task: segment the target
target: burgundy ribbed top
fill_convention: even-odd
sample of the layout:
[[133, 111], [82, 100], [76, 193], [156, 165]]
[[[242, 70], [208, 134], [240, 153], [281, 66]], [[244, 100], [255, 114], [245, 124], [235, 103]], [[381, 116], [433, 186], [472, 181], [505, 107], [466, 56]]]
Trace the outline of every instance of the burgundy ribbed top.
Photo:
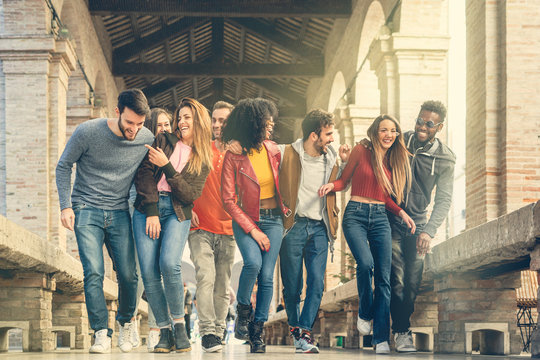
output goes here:
[[[345, 189], [352, 176], [352, 184], [351, 195], [361, 196], [384, 202], [386, 209], [397, 215], [402, 209], [394, 202], [390, 196], [386, 194], [382, 186], [378, 183], [372, 168], [371, 159], [371, 150], [367, 149], [362, 144], [357, 144], [352, 150], [349, 160], [339, 179], [334, 182], [334, 191], [340, 191]], [[392, 176], [390, 171], [385, 166], [384, 170], [387, 177], [392, 181]]]

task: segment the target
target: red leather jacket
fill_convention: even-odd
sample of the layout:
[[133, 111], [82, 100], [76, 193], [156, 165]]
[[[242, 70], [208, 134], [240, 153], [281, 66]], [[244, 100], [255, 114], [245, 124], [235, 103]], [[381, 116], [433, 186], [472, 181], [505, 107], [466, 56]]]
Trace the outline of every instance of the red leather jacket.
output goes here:
[[[225, 155], [222, 170], [222, 183], [221, 190], [222, 198], [225, 210], [230, 214], [234, 221], [238, 223], [247, 234], [258, 226], [254, 223], [259, 221], [260, 186], [257, 179], [255, 172], [247, 155], [237, 155], [227, 151]], [[284, 216], [286, 217], [291, 215], [291, 211], [284, 205], [279, 190], [279, 167], [281, 159], [281, 154], [278, 148], [274, 142], [266, 139], [263, 144], [266, 148], [274, 178], [278, 203]]]

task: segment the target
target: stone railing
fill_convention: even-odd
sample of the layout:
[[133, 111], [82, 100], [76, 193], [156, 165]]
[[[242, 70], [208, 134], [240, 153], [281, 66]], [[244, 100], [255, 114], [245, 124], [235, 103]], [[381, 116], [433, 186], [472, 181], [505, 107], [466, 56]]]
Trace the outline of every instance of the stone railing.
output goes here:
[[[521, 286], [521, 270], [540, 270], [540, 217], [540, 202], [536, 202], [475, 228], [469, 230], [434, 247], [433, 253], [427, 256], [421, 295], [417, 299], [411, 322], [417, 348], [421, 350], [449, 353], [470, 353], [476, 349], [485, 354], [519, 354], [523, 347], [516, 319], [517, 306], [515, 289]], [[321, 346], [332, 346], [336, 337], [343, 337], [343, 347], [362, 348], [364, 341], [356, 329], [358, 303], [355, 280], [324, 293], [317, 321], [313, 330]], [[271, 316], [266, 326], [267, 341], [271, 344], [290, 343], [285, 311]], [[535, 334], [533, 334], [532, 352], [535, 353]]]
[[[85, 349], [90, 346], [90, 333], [83, 289], [83, 270], [80, 262], [56, 246], [10, 221], [0, 215], [0, 351], [7, 351], [8, 339], [7, 333], [9, 329], [18, 328], [23, 329], [23, 351], [49, 351], [56, 347], [56, 332], [69, 333], [71, 348]], [[110, 316], [109, 323], [113, 325], [116, 311], [117, 287], [115, 282], [105, 276], [104, 283], [104, 291]], [[147, 315], [147, 304], [139, 301], [139, 313]]]

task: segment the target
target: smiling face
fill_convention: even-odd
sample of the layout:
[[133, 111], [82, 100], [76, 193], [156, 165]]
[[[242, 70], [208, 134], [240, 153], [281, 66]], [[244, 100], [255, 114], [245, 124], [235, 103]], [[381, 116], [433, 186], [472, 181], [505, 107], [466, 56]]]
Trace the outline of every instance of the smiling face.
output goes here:
[[156, 127], [157, 133], [171, 132], [171, 126], [170, 121], [167, 115], [162, 113], [158, 117]]
[[396, 139], [399, 134], [397, 130], [396, 125], [393, 121], [386, 119], [379, 123], [378, 134], [378, 139], [381, 146], [384, 150], [388, 150], [392, 146]]
[[328, 145], [334, 141], [333, 136], [334, 130], [334, 126], [332, 125], [327, 125], [329, 126], [322, 127], [320, 133], [320, 134], [314, 142], [314, 146], [318, 153], [322, 155], [326, 154], [328, 150]]
[[215, 140], [221, 140], [222, 130], [231, 111], [227, 108], [221, 108], [214, 110], [212, 113], [212, 132]]
[[190, 107], [185, 106], [180, 109], [178, 116], [178, 129], [181, 135], [182, 140], [184, 143], [190, 145], [193, 140], [193, 115], [192, 111]]
[[131, 141], [135, 140], [137, 134], [142, 127], [143, 127], [146, 116], [144, 115], [139, 115], [129, 108], [125, 107], [121, 115], [116, 107], [116, 112], [119, 117], [118, 122], [118, 126], [123, 136], [126, 140]]
[[266, 122], [266, 139], [271, 139], [272, 137], [273, 131], [275, 124], [271, 115]]
[[[435, 138], [438, 131], [442, 129], [443, 125], [444, 124], [440, 121], [440, 117], [437, 113], [425, 110], [422, 110], [419, 115], [419, 118], [423, 120], [421, 126], [418, 120], [415, 126], [415, 135], [417, 139], [420, 143], [432, 142]], [[427, 125], [431, 122], [435, 125], [431, 128]]]

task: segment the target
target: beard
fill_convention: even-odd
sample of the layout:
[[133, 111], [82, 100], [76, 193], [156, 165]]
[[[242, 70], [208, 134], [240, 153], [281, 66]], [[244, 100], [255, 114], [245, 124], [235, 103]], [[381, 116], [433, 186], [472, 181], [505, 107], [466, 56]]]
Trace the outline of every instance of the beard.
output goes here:
[[119, 116], [118, 122], [118, 126], [124, 138], [125, 139], [129, 141], [134, 141], [138, 132], [138, 129], [137, 132], [135, 134], [135, 136], [131, 139], [126, 136], [126, 131], [122, 124], [121, 118]]
[[327, 154], [327, 150], [325, 144], [319, 143], [314, 144], [314, 146], [317, 151], [320, 155], [325, 155]]

